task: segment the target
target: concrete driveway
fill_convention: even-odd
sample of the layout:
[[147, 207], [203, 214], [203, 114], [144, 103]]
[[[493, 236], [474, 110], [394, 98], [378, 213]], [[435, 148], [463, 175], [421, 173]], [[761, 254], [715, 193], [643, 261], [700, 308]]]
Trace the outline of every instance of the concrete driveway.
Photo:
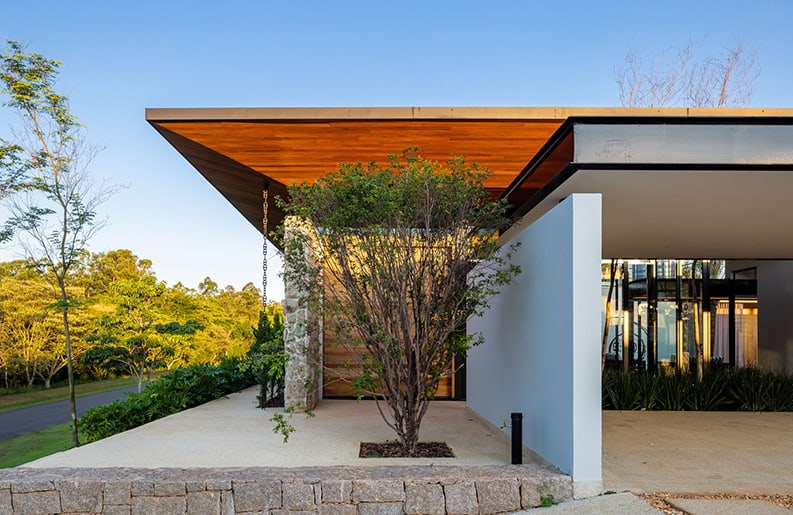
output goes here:
[[708, 493], [730, 492], [768, 494], [793, 494], [793, 413], [706, 412], [603, 411], [603, 469], [604, 489], [619, 491], [625, 490], [647, 492]]

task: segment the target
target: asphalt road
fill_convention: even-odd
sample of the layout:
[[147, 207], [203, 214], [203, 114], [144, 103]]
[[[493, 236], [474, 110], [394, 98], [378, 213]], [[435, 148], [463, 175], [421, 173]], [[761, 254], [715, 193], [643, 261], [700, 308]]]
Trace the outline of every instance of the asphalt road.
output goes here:
[[[60, 424], [66, 423], [70, 421], [69, 399], [44, 404], [0, 412], [0, 442], [11, 438], [38, 431]], [[136, 386], [126, 387], [126, 388], [81, 396], [76, 398], [77, 415], [80, 416], [92, 407], [110, 403], [118, 399], [126, 398], [125, 392], [136, 392]]]

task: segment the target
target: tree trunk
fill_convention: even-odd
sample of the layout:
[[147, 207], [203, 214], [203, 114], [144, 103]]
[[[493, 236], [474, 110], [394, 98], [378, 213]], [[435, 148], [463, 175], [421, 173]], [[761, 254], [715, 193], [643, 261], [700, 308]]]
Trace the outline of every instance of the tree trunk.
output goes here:
[[72, 437], [73, 447], [80, 447], [77, 422], [75, 390], [72, 351], [68, 317], [68, 297], [66, 291], [65, 284], [60, 277], [58, 281], [61, 292], [61, 306], [65, 339], [65, 346], [67, 366], [67, 372], [69, 392]]

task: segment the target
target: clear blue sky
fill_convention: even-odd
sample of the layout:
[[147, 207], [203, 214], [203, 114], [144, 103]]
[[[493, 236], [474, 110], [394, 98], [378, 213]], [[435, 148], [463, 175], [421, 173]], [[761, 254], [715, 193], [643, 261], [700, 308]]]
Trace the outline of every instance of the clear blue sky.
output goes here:
[[[29, 49], [64, 62], [58, 88], [70, 97], [72, 110], [86, 126], [88, 139], [106, 147], [94, 163], [95, 173], [130, 185], [104, 206], [111, 222], [92, 243], [93, 252], [125, 247], [152, 261], [159, 278], [193, 287], [205, 276], [240, 289], [247, 281], [261, 282], [261, 236], [143, 120], [145, 107], [434, 106], [614, 106], [619, 104], [614, 72], [630, 49], [651, 53], [697, 41], [701, 52], [715, 54], [740, 40], [757, 52], [761, 71], [750, 107], [793, 107], [793, 1], [772, 1], [528, 1], [266, 1], [46, 1], [5, 2], [0, 10], [0, 38], [26, 42]], [[270, 298], [281, 298], [276, 258], [271, 260]], [[0, 250], [0, 260], [16, 256], [14, 248]], [[0, 135], [7, 135], [5, 122]]]

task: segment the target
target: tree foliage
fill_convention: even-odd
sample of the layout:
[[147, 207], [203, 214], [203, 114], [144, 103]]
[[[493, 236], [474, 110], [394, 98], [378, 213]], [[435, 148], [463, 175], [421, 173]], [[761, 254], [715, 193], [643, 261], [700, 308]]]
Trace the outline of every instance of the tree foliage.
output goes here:
[[[101, 253], [82, 255], [74, 283], [68, 291], [78, 309], [70, 309], [70, 325], [77, 377], [85, 379], [141, 373], [141, 381], [152, 371], [202, 363], [216, 364], [227, 358], [243, 358], [252, 345], [254, 329], [261, 306], [259, 291], [250, 284], [238, 292], [227, 285], [219, 295], [204, 295], [181, 285], [169, 287], [156, 280], [150, 260], [139, 258], [129, 250], [122, 249]], [[0, 387], [11, 388], [63, 379], [64, 353], [59, 305], [53, 302], [51, 281], [32, 259], [0, 263]], [[271, 316], [283, 312], [279, 303], [267, 307]], [[130, 370], [126, 363], [138, 366]], [[222, 331], [224, 338], [216, 337]]]
[[[443, 375], [448, 374], [455, 356], [464, 356], [471, 346], [481, 343], [481, 335], [466, 335], [466, 319], [483, 311], [489, 298], [520, 271], [500, 252], [495, 236], [505, 223], [505, 203], [491, 200], [483, 185], [488, 172], [455, 156], [445, 166], [418, 156], [413, 148], [398, 156], [389, 156], [387, 165], [340, 164], [338, 170], [309, 185], [290, 187], [291, 201], [284, 205], [287, 214], [303, 224], [317, 228], [313, 236], [299, 231], [284, 231], [285, 281], [305, 292], [307, 302], [324, 311], [324, 320], [359, 360], [351, 365], [363, 371], [354, 385], [359, 395], [374, 395], [387, 426], [395, 431], [406, 453], [413, 456], [423, 417]], [[317, 251], [316, 261], [306, 258], [312, 244]]]

